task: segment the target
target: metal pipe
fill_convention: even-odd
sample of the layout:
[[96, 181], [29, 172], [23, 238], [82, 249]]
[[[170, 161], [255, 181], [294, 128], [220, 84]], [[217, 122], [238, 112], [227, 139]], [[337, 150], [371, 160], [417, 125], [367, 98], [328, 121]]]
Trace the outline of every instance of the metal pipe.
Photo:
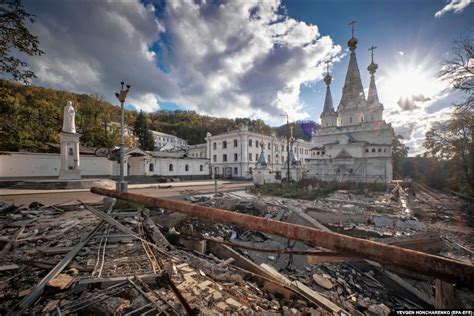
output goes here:
[[102, 195], [109, 196], [145, 205], [150, 207], [163, 208], [172, 211], [225, 224], [234, 225], [254, 231], [263, 232], [304, 242], [309, 245], [322, 247], [331, 250], [361, 256], [385, 264], [399, 267], [418, 272], [448, 281], [459, 281], [469, 286], [474, 285], [474, 266], [455, 260], [371, 241], [299, 225], [228, 211], [177, 201], [163, 199], [132, 193], [123, 193], [103, 188], [93, 187], [90, 192]]

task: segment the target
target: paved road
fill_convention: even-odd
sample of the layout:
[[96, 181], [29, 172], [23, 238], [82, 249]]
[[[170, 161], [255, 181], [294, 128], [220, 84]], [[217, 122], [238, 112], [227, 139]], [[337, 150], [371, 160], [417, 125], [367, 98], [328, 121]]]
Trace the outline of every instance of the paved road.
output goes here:
[[[28, 205], [32, 202], [36, 201], [45, 205], [66, 204], [76, 204], [78, 200], [88, 203], [96, 203], [101, 202], [103, 197], [89, 192], [81, 192], [64, 190], [60, 192], [56, 191], [51, 193], [41, 193], [19, 194], [12, 193], [12, 194], [0, 196], [0, 202], [13, 203], [19, 205], [23, 204]], [[214, 193], [214, 185], [207, 184], [198, 186], [186, 186], [167, 188], [145, 188], [129, 189], [129, 192], [158, 197], [166, 198], [179, 199], [183, 199], [182, 191], [188, 190], [192, 190], [204, 193]], [[218, 192], [242, 190], [247, 186], [253, 185], [251, 182], [236, 182], [223, 184], [218, 186]]]

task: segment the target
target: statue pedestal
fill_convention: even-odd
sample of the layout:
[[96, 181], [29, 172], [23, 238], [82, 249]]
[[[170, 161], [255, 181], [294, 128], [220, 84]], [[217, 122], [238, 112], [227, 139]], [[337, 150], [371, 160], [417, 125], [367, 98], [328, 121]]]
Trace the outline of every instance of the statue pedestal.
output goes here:
[[59, 179], [70, 180], [74, 180], [81, 179], [80, 161], [79, 148], [79, 140], [81, 135], [77, 133], [71, 133], [61, 132], [60, 135], [61, 151], [60, 149], [61, 163], [59, 175]]

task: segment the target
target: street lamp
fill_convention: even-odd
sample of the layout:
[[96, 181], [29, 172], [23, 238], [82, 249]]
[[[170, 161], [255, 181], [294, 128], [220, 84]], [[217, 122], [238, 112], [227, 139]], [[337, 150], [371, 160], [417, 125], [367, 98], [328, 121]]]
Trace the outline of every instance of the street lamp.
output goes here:
[[290, 141], [289, 122], [289, 117], [287, 112], [284, 114], [279, 115], [282, 116], [286, 116], [287, 120], [287, 183], [289, 183], [290, 179]]
[[125, 82], [121, 81], [121, 88], [120, 92], [116, 93], [115, 94], [117, 98], [121, 104], [121, 130], [120, 153], [120, 179], [116, 186], [116, 190], [120, 192], [127, 192], [128, 188], [128, 184], [124, 179], [124, 103], [128, 92], [131, 86], [126, 84], [126, 90], [124, 90], [124, 86]]

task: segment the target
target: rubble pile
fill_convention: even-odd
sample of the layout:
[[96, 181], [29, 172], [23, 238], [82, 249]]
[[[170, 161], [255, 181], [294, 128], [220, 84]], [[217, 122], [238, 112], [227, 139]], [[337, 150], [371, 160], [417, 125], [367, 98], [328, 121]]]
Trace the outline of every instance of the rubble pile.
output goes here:
[[[325, 315], [387, 315], [395, 309], [423, 309], [437, 307], [474, 307], [472, 286], [452, 284], [396, 266], [382, 265], [354, 253], [331, 250], [259, 231], [252, 231], [237, 225], [229, 225], [172, 212], [164, 208], [145, 208], [137, 204], [117, 203], [115, 199], [106, 197], [103, 204], [93, 206], [84, 204], [46, 206], [36, 203], [26, 206], [0, 205], [1, 246], [0, 271], [0, 314], [12, 312], [46, 314], [114, 314], [137, 315], [146, 314], [195, 315], [243, 314], [292, 315], [302, 314]], [[183, 199], [195, 204], [276, 221], [290, 223], [375, 241], [428, 253], [442, 255], [472, 265], [472, 229], [460, 214], [461, 203], [458, 199], [421, 187], [396, 182], [385, 192], [368, 192], [339, 190], [317, 200], [302, 200], [261, 196], [240, 192], [206, 195], [190, 190], [182, 191]], [[442, 288], [448, 288], [457, 294], [450, 297]]]

